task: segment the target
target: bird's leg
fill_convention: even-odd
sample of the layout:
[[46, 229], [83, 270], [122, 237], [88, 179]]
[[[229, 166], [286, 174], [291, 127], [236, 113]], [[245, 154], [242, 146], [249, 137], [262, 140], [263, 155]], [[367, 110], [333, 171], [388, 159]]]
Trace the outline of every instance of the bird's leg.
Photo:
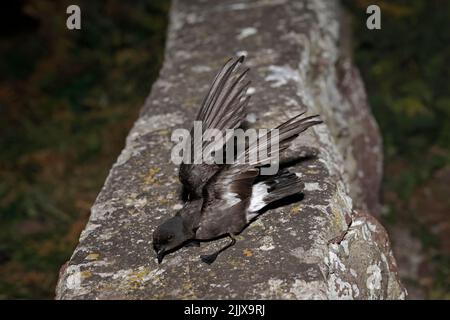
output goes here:
[[235, 244], [236, 243], [236, 239], [234, 238], [232, 234], [228, 234], [228, 235], [231, 240], [227, 245], [213, 253], [208, 255], [201, 255], [200, 257], [202, 261], [208, 264], [210, 264], [214, 262], [220, 253], [224, 251]]
[[188, 242], [187, 242], [185, 246], [186, 247], [200, 247], [200, 241], [196, 240], [192, 240]]

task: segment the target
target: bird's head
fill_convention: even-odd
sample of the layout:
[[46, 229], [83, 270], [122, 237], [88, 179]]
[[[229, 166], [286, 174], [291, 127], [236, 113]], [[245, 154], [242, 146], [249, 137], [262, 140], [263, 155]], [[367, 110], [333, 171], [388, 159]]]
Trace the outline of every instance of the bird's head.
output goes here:
[[180, 246], [190, 238], [190, 233], [186, 229], [184, 225], [183, 220], [180, 215], [175, 215], [174, 217], [170, 218], [157, 227], [153, 234], [153, 247], [157, 255], [158, 263], [161, 263], [165, 255], [172, 250]]

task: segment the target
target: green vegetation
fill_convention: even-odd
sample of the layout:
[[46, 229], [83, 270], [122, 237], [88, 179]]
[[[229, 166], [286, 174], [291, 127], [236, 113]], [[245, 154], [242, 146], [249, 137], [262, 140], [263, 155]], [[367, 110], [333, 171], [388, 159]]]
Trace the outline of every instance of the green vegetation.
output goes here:
[[82, 31], [69, 31], [66, 27], [66, 8], [72, 1], [17, 1], [10, 10], [3, 10], [0, 52], [0, 222], [0, 298], [52, 298], [59, 268], [70, 256], [89, 215], [89, 209], [102, 185], [111, 166], [123, 146], [125, 137], [146, 97], [161, 65], [167, 24], [168, 1], [78, 1], [82, 14]]
[[[368, 93], [370, 103], [383, 135], [385, 158], [385, 176], [383, 190], [384, 201], [388, 209], [385, 219], [388, 226], [402, 225], [410, 228], [415, 236], [421, 240], [427, 260], [421, 273], [422, 279], [406, 279], [425, 291], [428, 297], [450, 299], [450, 274], [449, 263], [450, 243], [448, 238], [450, 205], [448, 198], [450, 191], [450, 91], [450, 68], [448, 64], [450, 60], [450, 34], [448, 30], [448, 22], [450, 18], [450, 3], [436, 0], [392, 1], [360, 1], [344, 1], [353, 16], [354, 46], [355, 60], [362, 74]], [[367, 15], [364, 10], [372, 3], [381, 7], [382, 30], [369, 31], [365, 26]]]

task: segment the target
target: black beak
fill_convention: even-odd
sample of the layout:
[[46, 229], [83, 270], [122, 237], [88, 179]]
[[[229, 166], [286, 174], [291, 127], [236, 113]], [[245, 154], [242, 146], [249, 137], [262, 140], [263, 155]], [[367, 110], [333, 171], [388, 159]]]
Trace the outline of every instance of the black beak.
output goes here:
[[160, 249], [157, 253], [157, 256], [158, 264], [162, 264], [161, 263], [165, 255], [165, 251], [161, 249], [161, 251]]

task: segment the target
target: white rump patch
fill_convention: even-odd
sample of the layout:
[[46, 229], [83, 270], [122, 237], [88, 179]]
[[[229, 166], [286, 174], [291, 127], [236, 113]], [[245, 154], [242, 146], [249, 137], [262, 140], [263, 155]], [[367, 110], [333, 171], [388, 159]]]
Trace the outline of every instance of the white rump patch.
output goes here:
[[252, 189], [252, 193], [248, 210], [247, 218], [248, 220], [253, 218], [258, 214], [254, 214], [261, 209], [266, 206], [266, 204], [264, 201], [265, 196], [268, 194], [268, 190], [267, 192], [268, 187], [264, 182], [260, 182], [260, 183], [255, 184]]

